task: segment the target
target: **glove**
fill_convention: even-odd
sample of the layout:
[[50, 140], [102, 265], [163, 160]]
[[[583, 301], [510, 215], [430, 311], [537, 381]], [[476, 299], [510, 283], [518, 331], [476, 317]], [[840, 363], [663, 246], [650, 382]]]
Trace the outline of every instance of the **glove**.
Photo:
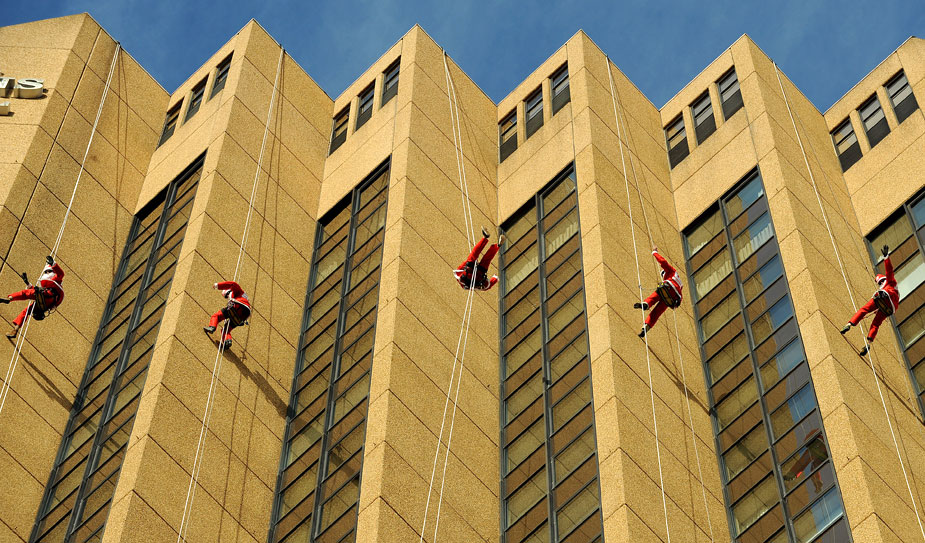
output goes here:
[[212, 288], [214, 289], [218, 289], [217, 284], [218, 283], [214, 283]]
[[884, 258], [888, 257], [889, 253], [889, 246], [885, 244], [882, 248], [881, 250]]
[[54, 258], [50, 255], [46, 256], [46, 262], [48, 266], [53, 266], [55, 262]]

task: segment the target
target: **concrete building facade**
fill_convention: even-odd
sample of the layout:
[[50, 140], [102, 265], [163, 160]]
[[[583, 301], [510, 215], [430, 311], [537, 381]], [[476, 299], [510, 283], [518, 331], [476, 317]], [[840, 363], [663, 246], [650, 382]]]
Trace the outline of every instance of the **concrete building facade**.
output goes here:
[[[912, 37], [823, 114], [747, 36], [741, 37], [663, 107], [654, 106], [587, 35], [579, 31], [496, 105], [421, 28], [416, 25], [336, 98], [329, 97], [265, 30], [252, 20], [173, 93], [168, 93], [87, 14], [0, 28], [0, 65], [10, 114], [0, 116], [0, 288], [13, 293], [57, 245], [67, 299], [52, 316], [32, 324], [22, 342], [0, 343], [0, 355], [11, 359], [0, 407], [0, 541], [216, 541], [329, 542], [454, 541], [551, 542], [646, 541], [834, 542], [923, 541], [925, 351], [925, 252], [923, 182], [925, 42]], [[903, 302], [860, 358], [866, 331], [837, 332], [872, 293], [883, 244], [889, 244]], [[199, 331], [225, 302], [211, 286], [234, 278], [248, 294], [254, 310], [227, 350]], [[505, 234], [494, 262], [500, 281], [489, 292], [462, 290], [451, 274], [482, 234]], [[654, 248], [678, 271], [684, 300], [640, 339], [641, 302], [661, 281]], [[0, 309], [11, 320], [21, 305]]]

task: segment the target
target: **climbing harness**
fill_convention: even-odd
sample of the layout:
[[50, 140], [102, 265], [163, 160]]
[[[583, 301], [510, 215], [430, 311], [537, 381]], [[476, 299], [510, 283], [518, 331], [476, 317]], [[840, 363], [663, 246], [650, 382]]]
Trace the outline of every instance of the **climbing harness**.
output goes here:
[[[774, 62], [775, 71], [781, 92], [785, 101], [791, 121], [818, 204], [830, 239], [853, 309], [857, 311], [858, 307], [848, 279], [847, 274], [831, 229], [827, 214], [825, 210], [802, 141], [787, 94], [784, 88], [778, 67]], [[870, 344], [865, 335], [866, 357], [873, 374], [875, 382], [897, 455], [920, 531], [925, 542], [925, 527], [922, 522], [915, 497], [910, 484], [909, 478], [885, 400], [880, 383], [880, 378], [878, 374], [870, 352]]]
[[[438, 437], [430, 481], [427, 494], [422, 527], [420, 534], [419, 543], [423, 542], [430, 502], [446, 420], [450, 397], [455, 379], [456, 387], [453, 403], [453, 408], [446, 446], [446, 451], [438, 500], [433, 539], [431, 543], [436, 543], [438, 532], [447, 467], [451, 449], [452, 438], [458, 404], [458, 398], [464, 367], [465, 354], [471, 318], [474, 289], [470, 288], [468, 292], [449, 383], [440, 430]], [[443, 56], [454, 145], [456, 152], [457, 166], [467, 242], [467, 246], [471, 246], [471, 241], [474, 236], [472, 225], [471, 208], [464, 164], [464, 157], [461, 144], [462, 137], [455, 89], [446, 60], [447, 56], [444, 49]], [[457, 378], [456, 371], [457, 363], [459, 367], [459, 373]]]
[[879, 311], [889, 317], [895, 312], [895, 309], [892, 301], [888, 293], [883, 290], [877, 290], [873, 297], [874, 302]]
[[680, 307], [681, 303], [681, 296], [674, 285], [669, 281], [665, 281], [656, 286], [656, 291], [662, 303], [666, 304], [669, 308], [674, 309]]
[[[63, 220], [50, 254], [54, 258], [60, 246], [85, 166], [94, 137], [96, 133], [115, 69], [121, 50], [121, 43], [117, 41], [115, 50], [96, 116], [94, 121], [71, 196], [67, 206]], [[9, 366], [0, 389], [0, 411], [1, 413], [10, 389], [12, 379], [32, 320], [43, 320], [48, 313], [44, 311], [36, 313], [35, 309], [45, 301], [39, 302], [37, 294], [36, 303], [30, 304], [21, 331], [17, 338]], [[42, 171], [37, 182], [41, 180], [44, 170], [44, 166]], [[37, 290], [40, 285], [36, 285]]]
[[[187, 540], [187, 534], [192, 517], [193, 504], [199, 476], [204, 459], [205, 439], [208, 431], [220, 374], [222, 355], [225, 349], [225, 341], [219, 341], [215, 360], [213, 365], [212, 376], [199, 437], [190, 478], [189, 485], [178, 534], [177, 543]], [[271, 120], [271, 116], [274, 108], [285, 54], [285, 49], [280, 46], [281, 50], [266, 120], [264, 133], [249, 201], [247, 214], [241, 241], [239, 245], [239, 252], [232, 281], [236, 281], [239, 273], [248, 237], [250, 224], [253, 213], [259, 178], [261, 172]], [[233, 317], [226, 320], [223, 324], [221, 337], [225, 337], [235, 321]]]

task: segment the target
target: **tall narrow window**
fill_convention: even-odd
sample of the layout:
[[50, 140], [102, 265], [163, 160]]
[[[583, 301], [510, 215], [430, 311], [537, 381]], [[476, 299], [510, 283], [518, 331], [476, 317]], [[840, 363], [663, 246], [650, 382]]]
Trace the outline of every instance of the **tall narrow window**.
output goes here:
[[215, 77], [210, 94], [210, 99], [220, 92], [224, 87], [226, 83], [232, 59], [232, 55], [230, 54], [217, 66]]
[[568, 68], [567, 63], [551, 76], [552, 106], [552, 115], [556, 113], [565, 105], [570, 102], [570, 92]]
[[885, 86], [888, 95], [899, 123], [901, 123], [918, 109], [918, 105], [904, 72], [900, 70]]
[[862, 156], [860, 146], [849, 117], [849, 119], [846, 119], [833, 130], [831, 134], [839, 159], [843, 172], [848, 170], [851, 166], [859, 160]]
[[194, 87], [191, 92], [189, 105], [185, 117], [184, 122], [187, 121], [197, 113], [202, 103], [204, 95], [207, 79], [204, 79]]
[[374, 91], [374, 84], [370, 84], [359, 96], [356, 124], [355, 130], [357, 130], [367, 122], [371, 118], [373, 105]]
[[570, 166], [503, 227], [507, 238], [500, 256], [502, 329], [501, 440], [502, 543], [601, 542], [602, 535], [597, 450], [591, 390], [591, 382], [576, 184], [574, 169]]
[[890, 130], [880, 103], [876, 95], [873, 95], [857, 109], [866, 132], [870, 147], [872, 148], [889, 134]]
[[685, 158], [689, 153], [689, 149], [686, 137], [683, 116], [679, 114], [665, 129], [670, 167], [673, 168]]
[[397, 95], [399, 78], [400, 64], [400, 58], [384, 71], [384, 77], [381, 104], [380, 108], [386, 104], [390, 100]]
[[920, 193], [880, 225], [867, 237], [870, 256], [878, 273], [884, 273], [883, 265], [880, 261], [880, 248], [885, 244], [891, 247], [891, 261], [898, 284], [901, 303], [891, 318], [898, 336], [911, 379], [918, 396], [920, 410], [925, 416], [925, 338], [925, 264], [925, 247], [922, 242], [925, 237], [925, 197]]
[[[847, 524], [819, 410], [761, 178], [755, 170], [732, 193], [715, 204], [684, 233], [684, 245], [712, 417], [714, 421], [716, 445], [733, 541], [820, 543], [832, 534], [847, 534]], [[836, 541], [849, 542], [849, 536]]]
[[695, 127], [695, 133], [699, 144], [703, 143], [716, 129], [716, 124], [713, 112], [712, 104], [709, 92], [704, 92], [691, 106]]
[[503, 162], [507, 157], [517, 149], [517, 115], [515, 109], [499, 123], [499, 162]]
[[525, 103], [525, 114], [526, 120], [525, 129], [526, 133], [525, 137], [528, 138], [540, 128], [543, 126], [543, 108], [542, 89], [540, 88], [528, 97]]
[[349, 104], [336, 116], [334, 118], [332, 124], [332, 133], [329, 154], [330, 154], [337, 150], [345, 141], [347, 137], [347, 132], [349, 116]]
[[743, 101], [737, 76], [734, 67], [717, 81], [724, 118], [728, 120], [733, 114], [743, 107]]
[[389, 174], [387, 162], [353, 190], [348, 198], [318, 223], [299, 348], [271, 524], [270, 542], [329, 542], [346, 543], [355, 541], [369, 390], [377, 312], [379, 282], [385, 227]]
[[170, 108], [165, 116], [165, 120], [158, 146], [163, 145], [173, 134], [177, 126], [182, 105], [182, 100]]
[[64, 541], [100, 541], [138, 407], [146, 375], [195, 196], [203, 161], [202, 156], [135, 217], [91, 353], [33, 529], [30, 541], [36, 543], [58, 543]]

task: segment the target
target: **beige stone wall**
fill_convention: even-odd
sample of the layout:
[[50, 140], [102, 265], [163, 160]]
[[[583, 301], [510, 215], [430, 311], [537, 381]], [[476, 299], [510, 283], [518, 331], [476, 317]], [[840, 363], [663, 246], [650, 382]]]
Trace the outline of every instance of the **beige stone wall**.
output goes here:
[[[31, 324], [0, 420], [0, 471], [7, 481], [0, 490], [0, 539], [6, 541], [27, 540], [79, 385], [131, 223], [132, 215], [162, 120], [162, 112], [168, 95], [125, 50], [120, 52], [108, 93], [57, 257], [65, 272], [66, 300], [58, 312], [44, 321]], [[44, 78], [47, 90], [42, 100], [11, 99], [13, 115], [0, 118], [0, 241], [0, 291], [5, 295], [24, 287], [16, 272], [25, 271], [34, 279], [54, 244], [86, 150], [117, 44], [91, 17], [85, 14], [0, 28], [0, 65], [7, 76]], [[2, 341], [0, 349], [5, 374], [14, 349], [12, 342]], [[3, 308], [4, 320], [11, 321], [23, 306], [19, 302]]]
[[[636, 336], [642, 325], [642, 313], [631, 306], [640, 296], [636, 257], [644, 297], [659, 283], [658, 267], [651, 255], [653, 245], [683, 273], [684, 264], [659, 112], [615, 65], [602, 52], [588, 37], [581, 33], [568, 42], [575, 117], [575, 141], [589, 333], [605, 538], [609, 540], [647, 541], [668, 540], [660, 486], [665, 490], [669, 533], [695, 541], [709, 541], [711, 529], [703, 503], [705, 490], [714, 537], [720, 542], [728, 539], [703, 378], [702, 367], [692, 324], [692, 307], [686, 300], [678, 311], [666, 313], [649, 335], [649, 355], [643, 341]], [[655, 439], [657, 422], [662, 471], [660, 479]], [[655, 404], [655, 422], [652, 413], [649, 379], [650, 366]], [[691, 398], [691, 414], [685, 399], [685, 382]], [[698, 473], [697, 452], [704, 475], [703, 487]], [[688, 423], [693, 418], [694, 436]]]
[[[104, 539], [108, 542], [136, 541], [139, 533], [147, 533], [152, 540], [173, 540], [180, 525], [216, 354], [216, 343], [201, 334], [209, 316], [225, 302], [211, 288], [211, 283], [233, 277], [237, 260], [282, 48], [253, 20], [172, 95], [170, 105], [188, 97], [189, 90], [233, 50], [234, 55], [226, 86], [155, 152], [136, 208], [140, 208], [201, 153], [206, 152], [205, 166], [177, 267]], [[249, 327], [235, 331], [235, 344], [224, 356], [187, 538], [192, 541], [264, 541], [269, 524], [312, 248], [326, 138], [322, 132], [330, 116], [332, 102], [290, 57], [284, 56], [255, 197], [253, 215], [238, 280], [254, 303]]]
[[[459, 163], [464, 166], [476, 236], [480, 225], [496, 232], [496, 168], [495, 106], [450, 58], [446, 59], [458, 103], [461, 140], [454, 143], [443, 51], [421, 28], [415, 26], [389, 53], [374, 64], [369, 76], [352, 85], [336, 103], [349, 101], [400, 54], [402, 58], [398, 94], [328, 159], [330, 163], [342, 162], [355, 172], [341, 182], [343, 166], [327, 171], [322, 192], [328, 194], [328, 183], [351, 188], [391, 152], [392, 166], [366, 438], [357, 542], [417, 540], [424, 523], [425, 503], [467, 294], [452, 281], [451, 271], [468, 252], [459, 187]], [[495, 292], [475, 293], [439, 526], [440, 541], [496, 541], [498, 529], [498, 445], [497, 300]], [[446, 447], [441, 449], [424, 539], [432, 541]], [[383, 128], [364, 139], [362, 131], [374, 132], [377, 115], [382, 117]], [[449, 412], [442, 442], [448, 441]], [[461, 148], [460, 163], [456, 157], [456, 146]], [[351, 139], [363, 142], [352, 148]]]

